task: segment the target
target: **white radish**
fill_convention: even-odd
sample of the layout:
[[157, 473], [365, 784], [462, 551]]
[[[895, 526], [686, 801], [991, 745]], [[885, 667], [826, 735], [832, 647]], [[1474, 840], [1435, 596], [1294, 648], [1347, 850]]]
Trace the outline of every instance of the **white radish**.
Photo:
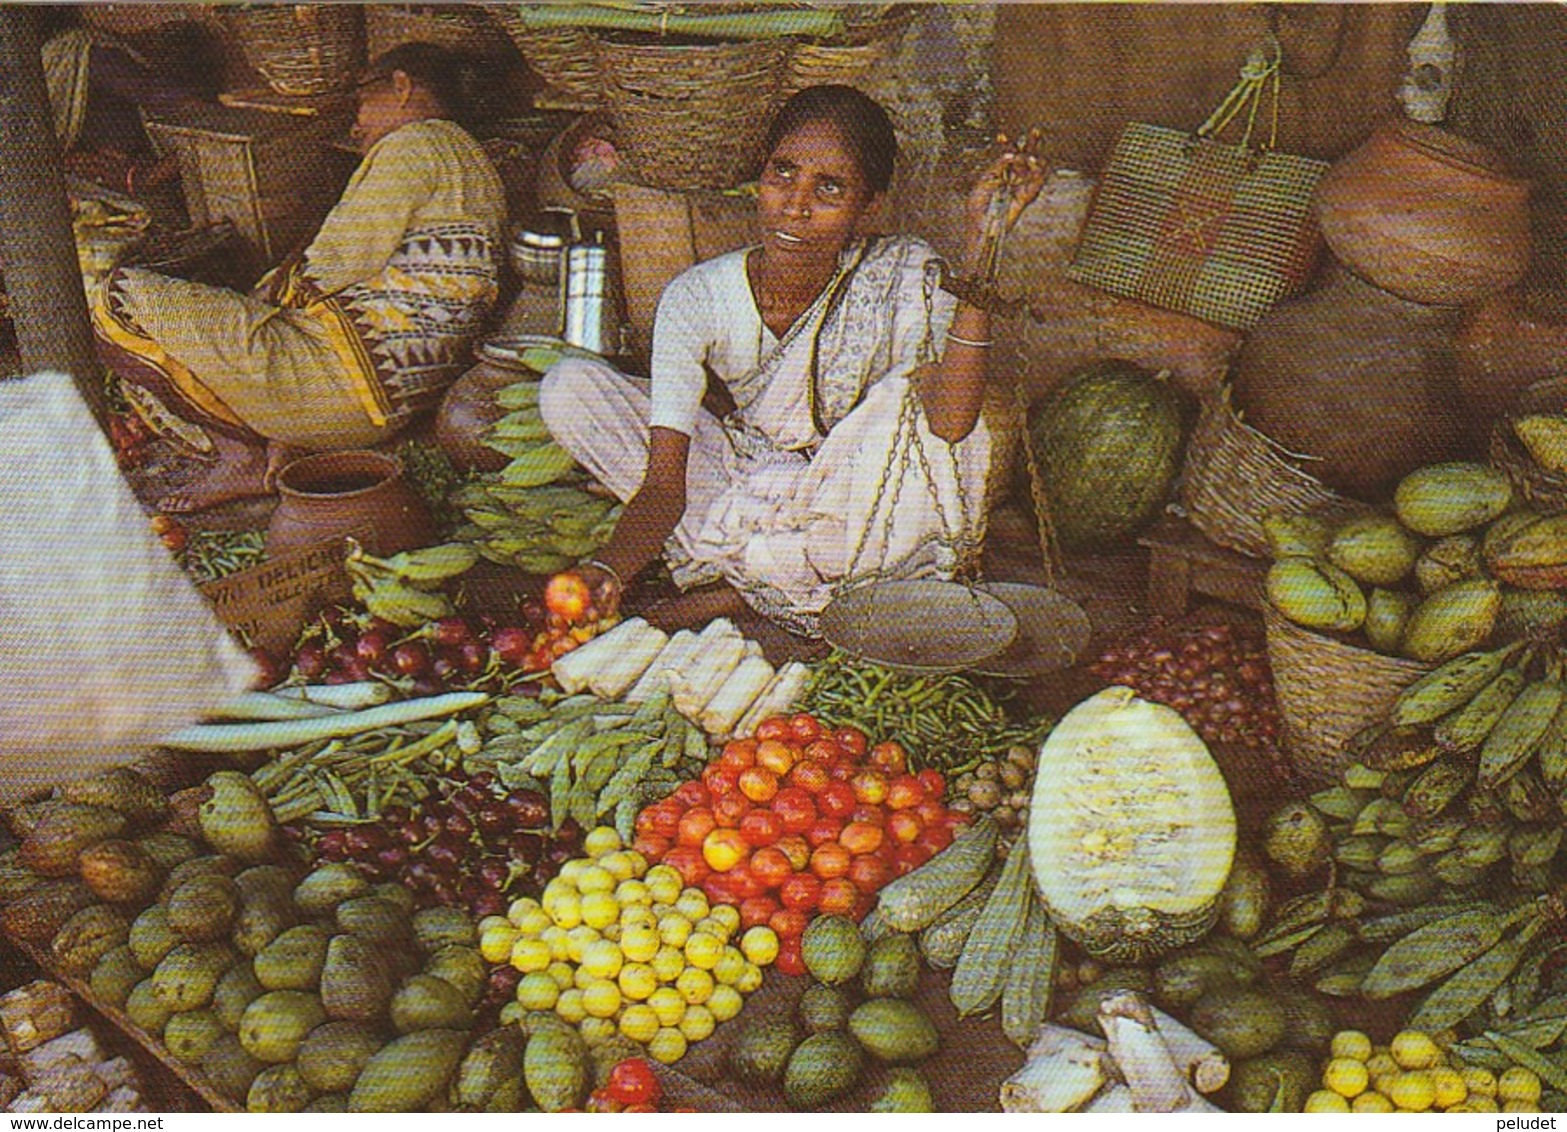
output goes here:
[[769, 686], [776, 674], [770, 663], [761, 655], [751, 655], [744, 658], [703, 709], [697, 722], [704, 732], [711, 736], [726, 736], [732, 733], [740, 718], [761, 693]]
[[733, 735], [738, 738], [748, 738], [753, 735], [761, 722], [770, 717], [788, 713], [805, 688], [810, 676], [810, 669], [802, 663], [796, 661], [786, 663], [778, 672], [771, 684], [759, 695], [736, 726]]
[[611, 629], [593, 638], [555, 660], [550, 672], [565, 693], [574, 695], [588, 688], [590, 678], [599, 668], [610, 664], [626, 644], [636, 639], [648, 624], [643, 618], [634, 617], [624, 620]]
[[699, 636], [690, 629], [681, 629], [671, 636], [665, 646], [624, 698], [628, 703], [639, 704], [646, 702], [659, 692], [667, 690], [670, 671], [686, 660], [697, 646]]
[[640, 632], [624, 644], [617, 655], [588, 677], [588, 688], [605, 701], [617, 700], [629, 690], [668, 643], [668, 634], [644, 621]]

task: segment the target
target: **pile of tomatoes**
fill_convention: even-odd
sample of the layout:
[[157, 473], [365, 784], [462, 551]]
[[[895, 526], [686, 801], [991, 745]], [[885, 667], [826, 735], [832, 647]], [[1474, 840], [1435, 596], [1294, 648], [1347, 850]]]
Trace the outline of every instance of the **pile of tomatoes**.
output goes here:
[[635, 848], [649, 860], [677, 868], [688, 885], [700, 887], [712, 902], [737, 905], [743, 928], [766, 923], [780, 939], [777, 967], [786, 973], [803, 974], [799, 938], [817, 912], [863, 918], [885, 883], [918, 867], [949, 845], [968, 816], [944, 806], [945, 778], [936, 770], [909, 774], [906, 751], [896, 741], [870, 744], [864, 732], [852, 727], [829, 729], [809, 713], [764, 720], [753, 737], [729, 741], [697, 780], [684, 783], [667, 798], [644, 809], [637, 818]]
[[[659, 1107], [664, 1098], [661, 1084], [650, 1062], [642, 1057], [625, 1058], [613, 1066], [604, 1085], [590, 1093], [586, 1108], [587, 1112], [615, 1112], [644, 1113], [666, 1111]], [[682, 1107], [666, 1110], [678, 1113], [689, 1113], [697, 1110]]]

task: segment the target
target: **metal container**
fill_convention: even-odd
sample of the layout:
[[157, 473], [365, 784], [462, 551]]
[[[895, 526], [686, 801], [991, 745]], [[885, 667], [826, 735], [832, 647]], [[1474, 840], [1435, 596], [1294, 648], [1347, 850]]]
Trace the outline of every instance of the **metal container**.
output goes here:
[[515, 271], [524, 282], [557, 288], [565, 249], [575, 240], [581, 239], [576, 212], [567, 207], [551, 206], [541, 210], [517, 231], [510, 248], [511, 261]]
[[570, 344], [607, 356], [617, 354], [619, 347], [619, 320], [610, 290], [607, 249], [600, 243], [571, 245], [567, 248], [560, 277], [562, 320], [561, 337]]

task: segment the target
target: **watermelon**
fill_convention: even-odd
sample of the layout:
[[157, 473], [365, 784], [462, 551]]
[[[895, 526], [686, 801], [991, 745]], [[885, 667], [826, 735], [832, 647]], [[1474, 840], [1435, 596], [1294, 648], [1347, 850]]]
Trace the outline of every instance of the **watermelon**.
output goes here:
[[1027, 424], [1031, 445], [1049, 503], [1058, 541], [1065, 549], [1106, 544], [1131, 535], [1161, 512], [1179, 470], [1184, 437], [1180, 399], [1163, 377], [1124, 361], [1105, 361], [1072, 375], [1053, 394], [1030, 409]]

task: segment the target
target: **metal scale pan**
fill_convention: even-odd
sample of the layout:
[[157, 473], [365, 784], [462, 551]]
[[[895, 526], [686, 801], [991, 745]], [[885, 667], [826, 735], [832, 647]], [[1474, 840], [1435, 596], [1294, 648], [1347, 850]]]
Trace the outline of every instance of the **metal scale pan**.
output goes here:
[[997, 582], [984, 584], [982, 588], [1004, 602], [1018, 619], [1018, 630], [1013, 642], [1001, 653], [973, 665], [971, 670], [978, 674], [1009, 679], [1027, 679], [1046, 675], [1073, 666], [1087, 648], [1092, 632], [1091, 620], [1078, 603], [1056, 590], [1037, 585]]
[[892, 579], [859, 586], [834, 597], [819, 617], [821, 635], [831, 644], [859, 658], [894, 669], [929, 674], [949, 673], [967, 669], [1006, 651], [1018, 633], [1018, 618], [1001, 598], [961, 583], [927, 579]]

